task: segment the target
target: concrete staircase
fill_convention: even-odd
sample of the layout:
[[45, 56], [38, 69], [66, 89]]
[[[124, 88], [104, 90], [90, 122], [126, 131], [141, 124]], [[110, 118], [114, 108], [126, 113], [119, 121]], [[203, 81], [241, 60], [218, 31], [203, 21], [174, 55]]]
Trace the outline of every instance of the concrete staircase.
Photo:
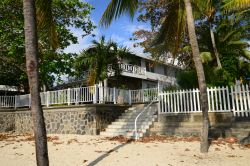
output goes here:
[[[100, 131], [100, 135], [109, 137], [118, 136], [123, 135], [121, 136], [130, 137], [134, 137], [135, 132], [134, 134], [135, 119], [139, 113], [144, 110], [147, 106], [146, 104], [141, 104], [134, 107], [132, 107], [127, 110], [114, 122], [107, 127], [105, 131], [101, 132]], [[138, 117], [137, 124], [138, 136], [141, 137], [145, 136], [147, 134], [150, 127], [157, 118], [157, 104], [152, 104], [144, 113], [143, 112], [139, 118]]]

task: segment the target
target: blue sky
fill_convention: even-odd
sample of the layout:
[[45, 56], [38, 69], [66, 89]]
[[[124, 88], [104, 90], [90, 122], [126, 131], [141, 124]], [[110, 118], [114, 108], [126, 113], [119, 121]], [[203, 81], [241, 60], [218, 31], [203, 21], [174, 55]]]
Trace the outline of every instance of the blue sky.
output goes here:
[[109, 0], [87, 0], [85, 1], [89, 3], [95, 8], [92, 12], [90, 17], [97, 27], [93, 32], [96, 36], [96, 37], [92, 38], [94, 37], [89, 36], [82, 38], [81, 36], [82, 34], [80, 30], [76, 29], [71, 29], [78, 38], [78, 44], [72, 45], [65, 49], [65, 52], [70, 52], [79, 53], [81, 50], [90, 46], [93, 39], [99, 39], [103, 34], [106, 38], [106, 40], [111, 39], [116, 42], [120, 45], [129, 47], [131, 51], [139, 55], [143, 56], [143, 49], [139, 47], [134, 48], [133, 46], [134, 42], [129, 40], [130, 37], [132, 37], [132, 34], [135, 30], [140, 29], [148, 29], [149, 27], [147, 24], [143, 23], [139, 23], [136, 18], [136, 17], [132, 20], [127, 16], [125, 15], [114, 21], [113, 22], [108, 28], [103, 28], [98, 26], [101, 17], [109, 2]]

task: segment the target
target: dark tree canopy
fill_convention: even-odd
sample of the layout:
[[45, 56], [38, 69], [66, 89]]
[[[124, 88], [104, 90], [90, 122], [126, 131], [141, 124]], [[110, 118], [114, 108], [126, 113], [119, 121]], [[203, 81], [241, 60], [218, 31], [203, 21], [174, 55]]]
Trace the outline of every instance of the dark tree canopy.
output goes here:
[[[56, 51], [52, 46], [51, 41], [51, 37], [47, 34], [53, 35], [46, 31], [47, 29], [42, 27], [38, 27], [39, 45], [40, 80], [41, 84], [48, 87], [52, 85], [56, 77], [59, 77], [64, 74], [71, 74], [72, 64], [75, 54], [69, 53], [64, 53], [63, 50], [64, 49], [71, 44], [77, 44], [77, 36], [74, 35], [71, 29], [81, 29], [83, 37], [90, 34], [95, 27], [89, 17], [90, 13], [93, 8], [87, 3], [77, 0], [52, 0], [52, 11], [53, 19], [56, 30], [56, 34], [54, 34], [58, 39], [58, 46]], [[24, 28], [23, 30], [24, 22], [23, 15], [22, 0], [2, 0], [0, 3], [0, 57], [1, 61], [0, 66], [1, 70], [0, 75], [0, 84], [16, 85], [20, 87], [28, 87], [27, 77], [25, 65], [24, 46]]]

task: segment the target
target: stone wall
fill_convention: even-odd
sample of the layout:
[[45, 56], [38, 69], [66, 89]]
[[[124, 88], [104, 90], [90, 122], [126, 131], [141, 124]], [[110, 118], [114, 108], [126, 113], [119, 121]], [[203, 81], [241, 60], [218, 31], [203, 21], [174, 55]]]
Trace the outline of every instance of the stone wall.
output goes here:
[[0, 112], [0, 132], [7, 132], [14, 131], [15, 129], [15, 113], [10, 112], [6, 112], [4, 113]]
[[[101, 105], [92, 105], [78, 106], [55, 108], [44, 108], [44, 114], [46, 126], [47, 133], [62, 134], [81, 134], [96, 135], [102, 130], [109, 124], [121, 115], [128, 107], [124, 106], [105, 105]], [[14, 131], [17, 133], [29, 133], [33, 132], [32, 119], [30, 110], [18, 110], [12, 113], [8, 112], [2, 112], [0, 115], [0, 124], [5, 124], [0, 128], [0, 132]]]
[[[159, 115], [157, 123], [155, 121], [149, 131], [149, 135], [160, 135], [195, 136], [199, 136], [201, 132], [202, 126], [202, 113], [183, 113], [181, 114], [165, 114]], [[209, 137], [228, 137], [232, 136], [237, 137], [241, 139], [247, 137], [250, 133], [250, 117], [244, 118], [239, 118], [241, 117], [235, 118], [231, 111], [227, 113], [209, 113], [210, 125]]]

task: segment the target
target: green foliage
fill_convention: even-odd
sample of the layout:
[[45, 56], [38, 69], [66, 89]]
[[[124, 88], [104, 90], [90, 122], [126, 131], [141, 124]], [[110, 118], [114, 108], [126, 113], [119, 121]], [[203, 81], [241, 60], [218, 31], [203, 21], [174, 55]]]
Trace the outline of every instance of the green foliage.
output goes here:
[[184, 89], [198, 88], [196, 87], [198, 87], [198, 83], [197, 76], [195, 70], [189, 70], [185, 71], [180, 71], [177, 75], [177, 82], [180, 87]]
[[[92, 9], [92, 7], [87, 3], [77, 0], [53, 0], [51, 4], [51, 9], [53, 17], [53, 22], [54, 30], [47, 25], [41, 25], [39, 21], [42, 18], [41, 13], [37, 12], [38, 16], [39, 55], [39, 59], [40, 69], [39, 69], [41, 80], [40, 79], [41, 85], [51, 86], [57, 76], [59, 77], [64, 74], [71, 74], [72, 66], [72, 62], [76, 54], [67, 53], [67, 54], [61, 51], [71, 44], [77, 44], [77, 38], [69, 28], [81, 29], [83, 36], [90, 34], [94, 27], [93, 23], [90, 20], [89, 15]], [[22, 4], [22, 0], [2, 0], [0, 3], [0, 66], [1, 70], [0, 74], [1, 84], [17, 85], [21, 87], [26, 87], [28, 84], [26, 72], [24, 50], [24, 31], [23, 27], [24, 25]], [[13, 66], [11, 71], [7, 66]], [[51, 41], [53, 40], [58, 40], [58, 43]], [[58, 46], [52, 45], [52, 43], [58, 44]], [[58, 48], [56, 52], [54, 48]], [[8, 75], [11, 77], [4, 77]]]
[[138, 7], [139, 0], [111, 0], [111, 1], [103, 14], [100, 23], [102, 25], [108, 27], [111, 23], [113, 19], [117, 19], [119, 17], [123, 14], [129, 14], [129, 15], [132, 19]]
[[126, 47], [118, 47], [118, 45], [114, 42], [110, 40], [110, 41], [106, 42], [104, 36], [102, 36], [99, 41], [94, 40], [92, 46], [86, 50], [83, 50], [80, 55], [76, 58], [75, 63], [75, 69], [77, 73], [78, 76], [81, 76], [87, 69], [90, 73], [90, 76], [88, 82], [89, 86], [100, 82], [112, 75], [120, 75], [121, 71], [119, 64], [120, 59], [124, 57], [129, 57], [132, 55]]
[[[180, 89], [180, 88], [181, 87], [172, 85], [167, 87], [166, 87], [162, 90], [165, 92], [172, 91], [176, 91]], [[183, 88], [184, 88], [184, 87], [183, 86]]]

